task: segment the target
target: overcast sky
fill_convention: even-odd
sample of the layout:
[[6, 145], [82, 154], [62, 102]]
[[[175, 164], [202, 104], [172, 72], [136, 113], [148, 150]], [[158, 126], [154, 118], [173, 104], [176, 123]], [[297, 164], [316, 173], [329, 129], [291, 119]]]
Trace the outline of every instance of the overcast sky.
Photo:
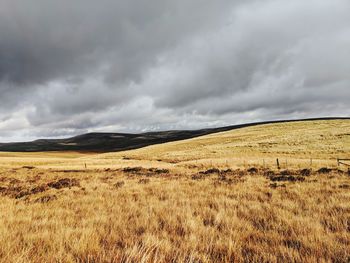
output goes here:
[[92, 131], [135, 132], [154, 130], [181, 129], [192, 129], [263, 120], [284, 119], [326, 116], [350, 116], [350, 0], [175, 0], [0, 0], [0, 141], [27, 140], [36, 138], [69, 136]]

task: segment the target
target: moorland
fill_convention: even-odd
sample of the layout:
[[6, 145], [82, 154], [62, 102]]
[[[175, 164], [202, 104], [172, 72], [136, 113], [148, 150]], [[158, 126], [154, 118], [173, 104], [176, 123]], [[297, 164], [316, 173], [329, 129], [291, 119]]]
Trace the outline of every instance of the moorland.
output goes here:
[[257, 125], [213, 133], [193, 138], [153, 145], [133, 150], [103, 153], [67, 151], [33, 152], [0, 152], [0, 262], [350, 262], [350, 175], [346, 164], [338, 164], [337, 158], [350, 159], [350, 120], [311, 120], [296, 122], [286, 122]]

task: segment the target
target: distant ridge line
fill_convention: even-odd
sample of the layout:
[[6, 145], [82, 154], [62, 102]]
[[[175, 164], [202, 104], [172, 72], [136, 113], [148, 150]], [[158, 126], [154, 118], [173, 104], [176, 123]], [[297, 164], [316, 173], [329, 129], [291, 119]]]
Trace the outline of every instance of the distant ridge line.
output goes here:
[[321, 118], [310, 118], [300, 119], [280, 120], [256, 122], [213, 128], [208, 128], [196, 130], [172, 130], [166, 131], [148, 132], [136, 134], [130, 133], [113, 133], [93, 132], [64, 139], [39, 139], [34, 141], [28, 142], [0, 143], [0, 152], [30, 152], [69, 151], [92, 152], [112, 152], [128, 150], [140, 148], [152, 145], [188, 139], [215, 133], [255, 126], [261, 125], [283, 123], [310, 121], [344, 120], [350, 120], [350, 117], [323, 117]]

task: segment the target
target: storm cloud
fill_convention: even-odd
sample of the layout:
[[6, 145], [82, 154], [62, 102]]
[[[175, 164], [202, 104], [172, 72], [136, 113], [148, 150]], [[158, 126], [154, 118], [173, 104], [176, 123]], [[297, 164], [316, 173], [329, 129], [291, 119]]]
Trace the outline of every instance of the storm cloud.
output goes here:
[[227, 125], [244, 122], [266, 120], [329, 116], [349, 116], [350, 82], [350, 2], [346, 0], [269, 0], [265, 1], [199, 0], [184, 1], [154, 0], [123, 1], [115, 0], [88, 1], [48, 0], [1, 0], [0, 8], [0, 141], [65, 136], [91, 131], [139, 132], [149, 130], [182, 129]]

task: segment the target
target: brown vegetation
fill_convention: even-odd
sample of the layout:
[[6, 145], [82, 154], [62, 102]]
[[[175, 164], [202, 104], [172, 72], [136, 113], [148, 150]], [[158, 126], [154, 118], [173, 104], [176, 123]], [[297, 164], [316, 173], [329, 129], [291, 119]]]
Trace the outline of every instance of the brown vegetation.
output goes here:
[[[134, 172], [92, 170], [72, 174], [69, 179], [64, 171], [51, 174], [44, 170], [37, 169], [33, 174], [27, 176], [25, 168], [12, 175], [11, 170], [1, 169], [1, 200], [0, 257], [3, 262], [107, 262], [134, 261], [163, 262], [175, 261], [186, 262], [317, 262], [321, 261], [348, 262], [350, 258], [350, 178], [347, 174], [333, 171], [328, 174], [311, 173], [307, 176], [302, 175], [303, 171], [276, 172], [274, 176], [265, 176], [260, 170], [252, 174], [250, 170], [239, 170], [231, 171], [219, 170], [212, 173], [197, 173], [201, 180], [192, 180], [193, 176], [178, 176], [172, 173], [161, 177], [155, 171], [153, 175], [130, 176]], [[110, 178], [103, 183], [99, 183], [98, 178]], [[46, 177], [36, 175], [45, 172]], [[286, 178], [277, 181], [273, 178]]]

